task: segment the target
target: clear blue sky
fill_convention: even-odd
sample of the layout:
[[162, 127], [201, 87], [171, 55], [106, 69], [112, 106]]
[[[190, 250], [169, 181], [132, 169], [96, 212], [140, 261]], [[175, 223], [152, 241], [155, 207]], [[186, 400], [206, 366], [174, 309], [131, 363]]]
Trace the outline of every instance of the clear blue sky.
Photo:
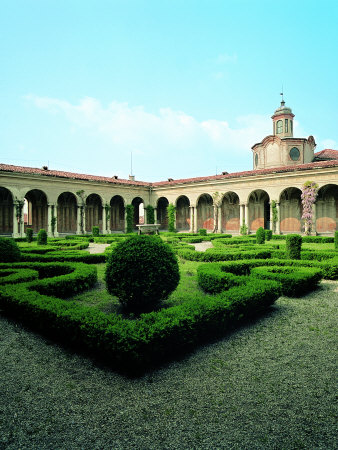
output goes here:
[[337, 106], [338, 94], [338, 1], [286, 0], [277, 2], [261, 0], [108, 0], [0, 0], [0, 106], [0, 162], [36, 167], [48, 164], [50, 168], [126, 178], [130, 172], [130, 154], [133, 153], [133, 169], [136, 179], [150, 181], [215, 174], [215, 172], [248, 170], [252, 168], [251, 146], [272, 132], [271, 115], [279, 105], [281, 87], [283, 83], [286, 103], [296, 115], [295, 136], [301, 137], [315, 136], [318, 151], [324, 148], [338, 148]]

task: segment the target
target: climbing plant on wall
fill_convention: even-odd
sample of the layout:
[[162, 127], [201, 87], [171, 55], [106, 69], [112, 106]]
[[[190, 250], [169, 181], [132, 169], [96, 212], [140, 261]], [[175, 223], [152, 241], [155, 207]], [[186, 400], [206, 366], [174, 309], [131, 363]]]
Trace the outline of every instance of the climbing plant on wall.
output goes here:
[[79, 197], [80, 201], [80, 226], [81, 234], [85, 233], [84, 232], [84, 217], [85, 201], [85, 197], [84, 190], [80, 190], [76, 192], [76, 195]]
[[175, 222], [176, 208], [173, 204], [169, 204], [167, 207], [168, 217], [168, 231], [170, 232], [174, 232], [176, 231], [175, 226]]
[[277, 201], [273, 200], [271, 201], [272, 217], [272, 228], [274, 233], [276, 229], [276, 224], [278, 220], [278, 212], [276, 202]]
[[133, 231], [134, 213], [134, 206], [130, 204], [126, 206], [126, 219], [127, 223], [126, 232], [128, 233], [132, 233]]
[[311, 231], [313, 223], [313, 206], [316, 200], [317, 195], [318, 191], [318, 186], [315, 182], [307, 181], [302, 187], [302, 191], [301, 198], [303, 210], [302, 217], [304, 220], [304, 231], [306, 235], [309, 235]]
[[154, 207], [150, 205], [149, 204], [146, 208], [146, 212], [147, 222], [149, 224], [154, 224]]

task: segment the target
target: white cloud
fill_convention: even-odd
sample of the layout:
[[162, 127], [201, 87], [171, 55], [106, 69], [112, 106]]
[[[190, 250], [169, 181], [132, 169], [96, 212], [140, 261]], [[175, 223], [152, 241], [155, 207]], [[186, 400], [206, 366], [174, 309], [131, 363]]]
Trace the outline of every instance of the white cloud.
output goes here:
[[[230, 119], [237, 127], [230, 126], [229, 121], [211, 119], [200, 121], [188, 114], [168, 108], [162, 108], [156, 113], [147, 112], [142, 106], [134, 106], [114, 101], [105, 107], [95, 98], [84, 98], [77, 104], [55, 98], [39, 97], [30, 95], [25, 98], [37, 107], [53, 114], [60, 114], [64, 116], [74, 133], [78, 133], [82, 140], [77, 144], [81, 151], [81, 163], [93, 157], [93, 148], [87, 148], [86, 136], [91, 136], [91, 142], [97, 143], [97, 168], [94, 161], [88, 164], [88, 171], [98, 170], [104, 176], [112, 173], [111, 167], [123, 177], [127, 176], [131, 152], [135, 155], [134, 164], [137, 178], [149, 181], [164, 179], [168, 177], [179, 178], [214, 174], [216, 165], [219, 172], [223, 170], [232, 171], [251, 169], [251, 146], [271, 133], [271, 124], [268, 116], [251, 115]], [[71, 155], [66, 160], [71, 163]], [[76, 165], [77, 156], [74, 160]]]
[[331, 139], [326, 139], [321, 141], [320, 140], [320, 145], [317, 147], [320, 147], [320, 149], [337, 149], [338, 147], [338, 146], [337, 142]]
[[221, 53], [223, 54], [219, 54], [216, 59], [216, 63], [219, 64], [233, 63], [237, 62], [237, 54], [235, 54], [235, 53], [231, 55], [227, 53]]

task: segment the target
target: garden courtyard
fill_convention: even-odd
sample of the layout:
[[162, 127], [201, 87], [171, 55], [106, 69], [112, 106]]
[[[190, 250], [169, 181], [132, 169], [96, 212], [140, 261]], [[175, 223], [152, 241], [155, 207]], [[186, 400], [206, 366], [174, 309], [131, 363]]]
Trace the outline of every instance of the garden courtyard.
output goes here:
[[[45, 245], [20, 241], [21, 261], [0, 265], [2, 280], [8, 279], [1, 289], [0, 344], [1, 371], [0, 390], [1, 399], [0, 448], [74, 449], [131, 448], [149, 449], [212, 448], [259, 449], [336, 449], [335, 369], [336, 327], [335, 315], [338, 296], [337, 259], [333, 238], [303, 237], [299, 259], [287, 260], [285, 237], [273, 237], [258, 245], [256, 236], [232, 237], [228, 235], [209, 235], [162, 233], [161, 238], [179, 257], [180, 284], [155, 311], [139, 316], [122, 311], [117, 298], [107, 292], [105, 282], [106, 259], [127, 236], [71, 237], [64, 239], [49, 239]], [[131, 368], [135, 363], [141, 366], [134, 374]], [[127, 329], [132, 334], [133, 340], [123, 332]], [[80, 338], [86, 343], [79, 347]]]

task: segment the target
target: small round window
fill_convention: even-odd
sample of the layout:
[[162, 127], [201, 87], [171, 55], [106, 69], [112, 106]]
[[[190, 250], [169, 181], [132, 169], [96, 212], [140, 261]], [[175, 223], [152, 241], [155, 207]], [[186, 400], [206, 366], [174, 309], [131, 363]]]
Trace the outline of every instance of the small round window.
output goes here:
[[295, 161], [299, 160], [300, 156], [300, 152], [298, 148], [294, 147], [290, 150], [290, 153], [289, 153], [292, 160]]
[[258, 155], [256, 152], [255, 157], [255, 164], [257, 167], [258, 163]]

